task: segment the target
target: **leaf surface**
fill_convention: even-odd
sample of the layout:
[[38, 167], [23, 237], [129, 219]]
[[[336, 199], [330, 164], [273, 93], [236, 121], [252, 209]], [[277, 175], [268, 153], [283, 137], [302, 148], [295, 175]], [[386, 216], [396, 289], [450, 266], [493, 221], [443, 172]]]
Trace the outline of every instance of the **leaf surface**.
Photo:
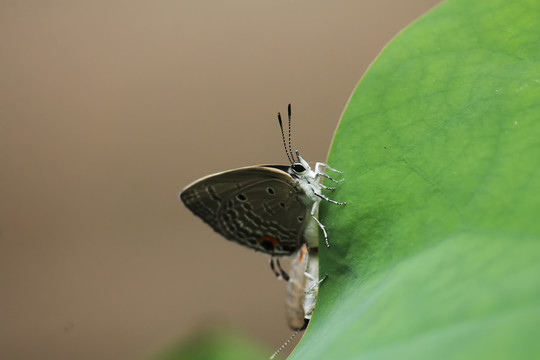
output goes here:
[[345, 181], [328, 197], [348, 203], [343, 207], [322, 203], [320, 218], [328, 229], [331, 245], [328, 249], [321, 243], [321, 273], [330, 275], [321, 285], [315, 314], [304, 337], [289, 359], [528, 359], [540, 357], [540, 122], [540, 1], [524, 0], [448, 0], [407, 28], [387, 46], [365, 75], [352, 96], [337, 130], [329, 158], [329, 165], [344, 171]]

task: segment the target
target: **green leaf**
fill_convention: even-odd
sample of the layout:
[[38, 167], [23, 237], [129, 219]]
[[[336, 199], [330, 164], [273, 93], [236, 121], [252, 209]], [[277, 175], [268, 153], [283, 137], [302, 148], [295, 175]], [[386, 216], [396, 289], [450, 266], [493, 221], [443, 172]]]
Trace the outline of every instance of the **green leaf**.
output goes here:
[[345, 180], [330, 197], [348, 204], [342, 207], [326, 203], [321, 206], [321, 218], [328, 228], [331, 248], [321, 247], [321, 273], [330, 275], [321, 285], [316, 311], [304, 338], [289, 359], [540, 359], [540, 0], [449, 0], [406, 29], [389, 44], [362, 79], [352, 97], [337, 131], [329, 159], [330, 166], [344, 171]]
[[268, 351], [264, 352], [250, 341], [230, 329], [219, 327], [204, 330], [192, 335], [177, 345], [167, 350], [156, 356], [150, 358], [154, 360], [242, 360], [265, 359], [268, 355]]

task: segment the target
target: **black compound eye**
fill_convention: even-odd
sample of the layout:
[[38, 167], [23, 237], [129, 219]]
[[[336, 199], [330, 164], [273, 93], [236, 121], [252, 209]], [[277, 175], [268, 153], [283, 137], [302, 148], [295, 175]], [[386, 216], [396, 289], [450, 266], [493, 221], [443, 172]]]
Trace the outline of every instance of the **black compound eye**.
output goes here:
[[304, 166], [302, 164], [298, 163], [295, 163], [291, 165], [292, 168], [295, 173], [301, 173], [305, 171], [306, 170]]

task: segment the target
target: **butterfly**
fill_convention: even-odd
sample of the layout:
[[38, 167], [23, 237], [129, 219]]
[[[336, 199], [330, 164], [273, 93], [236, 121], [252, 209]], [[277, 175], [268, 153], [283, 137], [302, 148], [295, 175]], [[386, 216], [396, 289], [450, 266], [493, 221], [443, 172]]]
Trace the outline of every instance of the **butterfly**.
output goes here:
[[[287, 310], [289, 326], [296, 330], [304, 330], [313, 310], [318, 282], [318, 246], [319, 230], [323, 233], [326, 245], [330, 247], [325, 226], [317, 219], [319, 204], [322, 200], [338, 205], [346, 203], [333, 200], [322, 194], [322, 189], [331, 190], [336, 189], [322, 184], [323, 177], [337, 184], [340, 182], [326, 174], [326, 170], [342, 174], [324, 163], [317, 163], [313, 171], [309, 165], [300, 155], [297, 149], [293, 154], [291, 142], [291, 105], [288, 104], [288, 145], [285, 139], [281, 114], [277, 114], [285, 152], [291, 165], [268, 165], [250, 166], [209, 175], [194, 182], [182, 190], [179, 196], [185, 206], [225, 238], [244, 246], [271, 256], [270, 265], [275, 275], [288, 281]], [[291, 267], [291, 277], [284, 271], [279, 262], [279, 257], [292, 255], [296, 254]], [[305, 305], [308, 298], [311, 305]]]

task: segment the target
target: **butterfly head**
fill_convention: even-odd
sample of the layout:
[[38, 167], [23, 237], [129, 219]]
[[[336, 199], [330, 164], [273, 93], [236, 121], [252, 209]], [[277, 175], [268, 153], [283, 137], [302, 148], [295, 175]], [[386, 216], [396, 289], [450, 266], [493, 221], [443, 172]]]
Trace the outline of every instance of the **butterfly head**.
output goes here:
[[296, 161], [292, 162], [290, 167], [289, 168], [289, 174], [296, 178], [304, 178], [310, 176], [312, 176], [312, 172], [311, 168], [307, 162], [300, 156], [298, 150], [296, 152], [296, 157], [297, 157]]

